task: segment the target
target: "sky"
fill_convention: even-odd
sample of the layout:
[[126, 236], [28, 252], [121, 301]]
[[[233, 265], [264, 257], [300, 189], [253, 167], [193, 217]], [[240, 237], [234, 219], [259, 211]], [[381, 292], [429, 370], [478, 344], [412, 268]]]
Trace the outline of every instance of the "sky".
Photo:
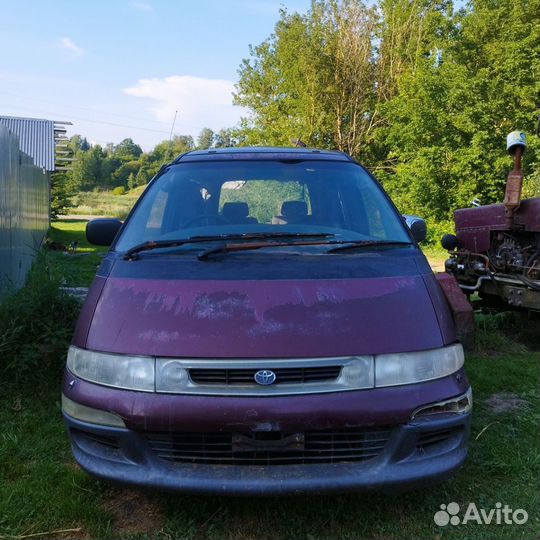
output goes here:
[[196, 137], [204, 126], [216, 130], [235, 125], [246, 112], [232, 104], [232, 94], [242, 59], [249, 57], [249, 44], [258, 45], [272, 33], [281, 7], [291, 11], [305, 12], [309, 7], [309, 0], [175, 0], [53, 0], [0, 0], [0, 115], [40, 118], [69, 121], [68, 136], [78, 133], [101, 145], [130, 137], [147, 151], [169, 136], [176, 110], [175, 134], [188, 134]]

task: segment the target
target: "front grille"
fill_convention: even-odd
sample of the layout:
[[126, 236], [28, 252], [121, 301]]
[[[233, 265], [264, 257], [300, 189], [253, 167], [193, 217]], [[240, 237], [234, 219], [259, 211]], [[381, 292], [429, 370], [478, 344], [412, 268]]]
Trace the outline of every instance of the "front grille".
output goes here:
[[249, 434], [217, 433], [147, 433], [146, 437], [151, 448], [160, 458], [181, 463], [223, 465], [283, 465], [352, 462], [365, 461], [376, 457], [382, 452], [390, 436], [390, 429], [372, 429], [366, 430], [354, 429], [338, 431], [308, 431], [303, 433], [253, 432]]
[[[194, 383], [204, 385], [256, 385], [254, 377], [258, 369], [205, 369], [193, 368], [189, 370], [190, 378]], [[336, 366], [305, 367], [293, 368], [278, 368], [272, 369], [276, 376], [276, 380], [274, 384], [284, 384], [309, 383], [336, 380], [340, 373], [341, 366]]]

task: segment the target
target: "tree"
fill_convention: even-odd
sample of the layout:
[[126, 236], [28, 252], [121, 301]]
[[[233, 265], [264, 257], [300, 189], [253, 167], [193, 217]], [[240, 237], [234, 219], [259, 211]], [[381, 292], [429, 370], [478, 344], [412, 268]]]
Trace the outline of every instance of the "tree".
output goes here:
[[[59, 171], [51, 174], [51, 216], [53, 219], [59, 216], [66, 213], [69, 208], [73, 206], [72, 199], [79, 189], [79, 185], [74, 179], [70, 171]], [[67, 157], [74, 160], [79, 153], [88, 151], [90, 148], [86, 138], [76, 134], [69, 139], [66, 150], [68, 155], [62, 154], [63, 157]]]
[[51, 218], [55, 219], [59, 216], [65, 214], [69, 208], [73, 206], [71, 199], [78, 191], [72, 184], [71, 176], [63, 172], [57, 172], [51, 175]]
[[215, 136], [213, 131], [209, 128], [205, 127], [201, 131], [198, 137], [197, 142], [197, 149], [204, 149], [211, 148], [213, 145]]
[[153, 173], [157, 171], [163, 164], [168, 162], [182, 154], [195, 148], [194, 142], [192, 136], [177, 135], [170, 141], [163, 141], [155, 146], [148, 156], [150, 161], [153, 165]]
[[234, 130], [231, 128], [223, 128], [215, 135], [214, 140], [214, 146], [217, 148], [229, 147], [233, 147], [237, 145], [237, 141], [236, 139]]
[[86, 152], [90, 149], [90, 145], [85, 137], [80, 136], [82, 135], [74, 134], [69, 140], [68, 145], [68, 149], [74, 154], [80, 151]]
[[139, 186], [147, 184], [150, 181], [151, 177], [149, 171], [146, 167], [142, 166], [141, 167], [136, 176], [135, 182], [135, 186]]
[[136, 177], [134, 173], [132, 172], [131, 172], [128, 177], [127, 182], [127, 186], [130, 190], [136, 187], [137, 185], [136, 181]]
[[103, 188], [109, 188], [115, 186], [115, 181], [113, 177], [118, 168], [122, 166], [122, 161], [116, 157], [111, 152], [107, 151], [101, 163], [100, 176], [99, 185]]
[[377, 89], [381, 102], [386, 102], [398, 93], [398, 86], [403, 76], [408, 72], [415, 72], [418, 66], [423, 62], [425, 58], [437, 54], [438, 48], [443, 46], [448, 36], [454, 30], [452, 4], [450, 0], [380, 0], [378, 7], [380, 18], [377, 33], [379, 44], [376, 57], [377, 65]]
[[104, 156], [102, 149], [98, 144], [92, 147], [87, 151], [80, 151], [75, 155], [75, 159], [72, 165], [71, 176], [72, 185], [74, 189], [86, 191], [99, 187], [101, 179], [101, 166]]
[[368, 141], [372, 138], [374, 101], [376, 97], [375, 68], [373, 59], [376, 12], [358, 0], [328, 1], [312, 1], [310, 10], [304, 15], [282, 11], [274, 33], [260, 45], [250, 48], [250, 59], [244, 59], [239, 71], [240, 78], [236, 88], [235, 103], [249, 108], [251, 115], [243, 120], [243, 130], [248, 143], [290, 145], [292, 139], [301, 138], [307, 145], [343, 150], [355, 156], [366, 155], [369, 151]]
[[99, 145], [89, 146], [87, 150], [83, 150], [87, 145], [86, 139], [76, 134], [70, 141], [69, 146], [73, 153], [74, 158], [72, 169], [66, 176], [66, 183], [74, 193], [82, 190], [109, 189], [120, 186], [127, 187], [129, 181], [134, 185], [144, 185], [154, 176], [162, 165], [173, 160], [181, 154], [194, 149], [194, 142], [191, 136], [182, 135], [176, 136], [171, 141], [163, 141], [155, 146], [151, 152], [143, 153], [140, 147], [129, 138], [125, 139], [115, 146], [111, 143], [106, 144], [104, 151]]
[[[439, 45], [437, 53], [423, 58], [416, 63], [415, 69], [408, 69], [399, 80], [397, 93], [388, 104], [385, 111], [389, 127], [385, 133], [393, 165], [385, 183], [404, 212], [421, 211], [435, 223], [451, 219], [453, 209], [469, 205], [476, 196], [485, 204], [502, 200], [506, 175], [511, 163], [504, 144], [506, 134], [515, 129], [522, 129], [533, 134], [538, 112], [538, 81], [540, 77], [540, 52], [536, 46], [540, 40], [539, 18], [530, 15], [540, 13], [540, 0], [474, 0], [469, 9], [458, 12], [452, 19], [453, 30]], [[524, 169], [526, 176], [532, 172], [532, 163], [539, 147], [537, 136], [529, 138], [530, 151], [525, 155]]]
[[[249, 115], [241, 120], [239, 144], [266, 144], [289, 145], [292, 139], [300, 138], [309, 145], [344, 150], [373, 168], [403, 212], [426, 215], [432, 225], [449, 221], [455, 208], [466, 206], [477, 196], [485, 203], [502, 200], [506, 174], [512, 163], [503, 145], [506, 133], [518, 128], [533, 134], [539, 108], [540, 52], [540, 0], [471, 0], [465, 9], [454, 12], [451, 0], [381, 0], [372, 10], [357, 0], [314, 0], [306, 15], [282, 10], [273, 34], [261, 44], [250, 48], [250, 57], [241, 63], [234, 102], [249, 109]], [[537, 192], [540, 173], [538, 166], [539, 140], [531, 135], [524, 161], [527, 194]]]
[[142, 154], [142, 150], [140, 146], [134, 143], [131, 138], [126, 138], [114, 147], [114, 157], [118, 158], [120, 161], [125, 162], [136, 160]]
[[126, 162], [122, 164], [116, 169], [112, 175], [113, 186], [128, 186], [128, 181], [131, 175], [134, 179], [139, 170], [141, 165], [138, 160], [131, 160], [133, 161]]

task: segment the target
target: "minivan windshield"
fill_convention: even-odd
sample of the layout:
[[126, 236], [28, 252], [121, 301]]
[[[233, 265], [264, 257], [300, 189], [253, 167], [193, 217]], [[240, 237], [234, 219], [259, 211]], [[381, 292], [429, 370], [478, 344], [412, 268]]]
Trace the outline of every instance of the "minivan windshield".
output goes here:
[[119, 251], [126, 251], [144, 242], [179, 240], [197, 237], [222, 237], [255, 234], [289, 233], [327, 235], [343, 241], [411, 242], [404, 224], [378, 185], [362, 167], [352, 162], [308, 160], [247, 160], [221, 161], [182, 162], [171, 166], [157, 178], [145, 194], [128, 221], [115, 247]]

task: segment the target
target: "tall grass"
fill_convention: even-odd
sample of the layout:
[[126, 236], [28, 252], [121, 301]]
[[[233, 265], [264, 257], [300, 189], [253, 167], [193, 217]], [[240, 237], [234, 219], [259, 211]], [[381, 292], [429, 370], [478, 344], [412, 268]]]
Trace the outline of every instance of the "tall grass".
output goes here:
[[75, 215], [89, 215], [115, 217], [122, 219], [125, 218], [141, 194], [145, 186], [142, 186], [124, 194], [114, 194], [113, 191], [103, 191], [81, 192], [76, 195], [72, 198], [73, 208], [70, 209], [69, 213]]
[[489, 356], [505, 354], [521, 353], [529, 350], [540, 351], [540, 317], [536, 314], [530, 314], [508, 311], [495, 314], [487, 314], [479, 313], [475, 314], [476, 332], [475, 338], [476, 344], [476, 354]]
[[24, 381], [44, 379], [45, 374], [60, 373], [79, 310], [78, 302], [60, 291], [61, 276], [55, 274], [54, 270], [49, 266], [46, 254], [40, 253], [29, 274], [24, 288], [10, 293], [0, 304], [0, 386], [18, 385]]

